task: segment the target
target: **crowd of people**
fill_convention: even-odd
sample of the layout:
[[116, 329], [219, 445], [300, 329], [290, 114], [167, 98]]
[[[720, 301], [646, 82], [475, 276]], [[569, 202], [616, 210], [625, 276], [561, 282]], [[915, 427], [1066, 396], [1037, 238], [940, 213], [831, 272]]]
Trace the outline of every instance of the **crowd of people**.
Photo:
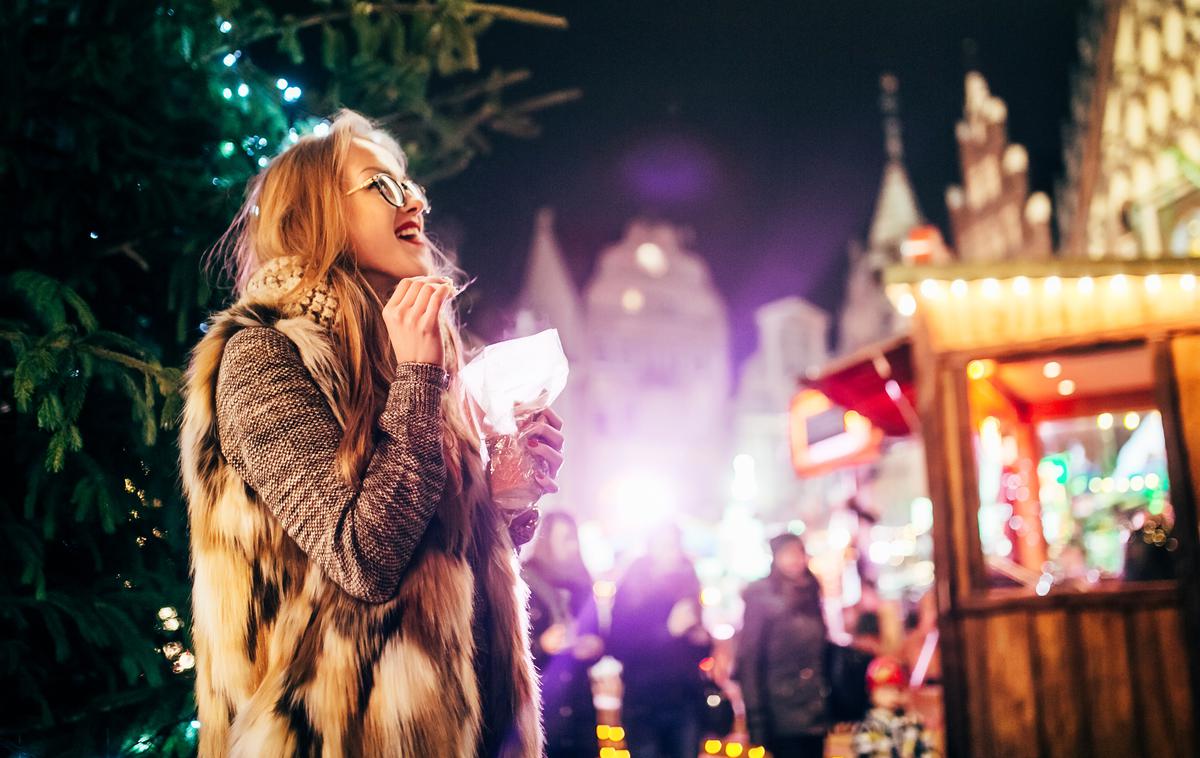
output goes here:
[[[695, 758], [706, 735], [703, 722], [705, 696], [714, 686], [700, 665], [714, 653], [714, 641], [702, 623], [701, 588], [678, 528], [668, 524], [650, 535], [645, 554], [630, 563], [617, 587], [606, 631], [601, 629], [591, 578], [582, 558], [576, 522], [564, 512], [547, 513], [536, 538], [525, 551], [523, 574], [531, 592], [530, 611], [535, 664], [541, 676], [548, 758], [595, 757], [597, 717], [588, 670], [605, 654], [621, 662], [621, 717], [630, 754], [642, 758]], [[786, 532], [771, 540], [772, 566], [768, 576], [744, 588], [744, 623], [734, 642], [732, 681], [720, 683], [740, 696], [749, 739], [779, 758], [824, 757], [827, 733], [839, 722], [856, 723], [852, 742], [856, 756], [911, 758], [932, 755], [927, 733], [909, 706], [905, 658], [880, 655], [878, 617], [872, 612], [857, 614], [853, 642], [845, 647], [830, 640], [820, 583], [809, 567], [809, 557], [801, 537]]]

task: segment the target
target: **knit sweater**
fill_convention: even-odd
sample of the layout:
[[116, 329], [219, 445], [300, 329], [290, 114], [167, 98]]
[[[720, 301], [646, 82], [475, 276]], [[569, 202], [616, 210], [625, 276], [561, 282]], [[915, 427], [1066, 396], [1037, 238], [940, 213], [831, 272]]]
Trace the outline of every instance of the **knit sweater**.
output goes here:
[[294, 541], [345, 592], [363, 601], [378, 602], [392, 598], [401, 576], [438, 505], [446, 477], [438, 402], [448, 379], [441, 367], [415, 363], [401, 363], [378, 423], [378, 441], [359, 485], [353, 488], [340, 476], [335, 459], [342, 431], [322, 393], [302, 363], [295, 345], [277, 330], [262, 327], [244, 329], [229, 339], [221, 363], [216, 394], [218, 427], [222, 452], [248, 485], [255, 490]]

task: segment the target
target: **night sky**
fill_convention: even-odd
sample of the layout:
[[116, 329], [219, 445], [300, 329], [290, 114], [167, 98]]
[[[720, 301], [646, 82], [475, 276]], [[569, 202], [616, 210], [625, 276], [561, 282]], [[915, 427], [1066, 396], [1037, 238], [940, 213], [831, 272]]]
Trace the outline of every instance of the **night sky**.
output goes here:
[[965, 63], [971, 59], [1008, 106], [1010, 139], [1028, 146], [1032, 188], [1050, 191], [1062, 174], [1061, 133], [1068, 109], [1068, 80], [1077, 58], [1077, 23], [1083, 0], [841, 0], [822, 2], [675, 0], [538, 2], [518, 4], [567, 16], [572, 26], [567, 32], [496, 25], [483, 37], [483, 61], [510, 69], [527, 65], [535, 77], [515, 94], [530, 96], [562, 87], [582, 87], [584, 99], [541, 114], [542, 136], [531, 143], [498, 137], [493, 151], [460, 176], [433, 187], [431, 228], [455, 244], [466, 269], [478, 277], [479, 304], [467, 323], [485, 335], [496, 337], [496, 315], [519, 290], [536, 208], [554, 207], [560, 240], [577, 284], [587, 281], [599, 250], [620, 238], [629, 219], [639, 215], [661, 218], [694, 229], [693, 249], [707, 260], [731, 313], [735, 360], [742, 361], [754, 348], [753, 308], [780, 296], [799, 295], [830, 311], [836, 309], [843, 295], [848, 240], [865, 235], [881, 179], [884, 155], [879, 99], [879, 74], [890, 71], [899, 77], [906, 163], [922, 212], [950, 238], [943, 196], [946, 185], [960, 181], [953, 127], [962, 110]]

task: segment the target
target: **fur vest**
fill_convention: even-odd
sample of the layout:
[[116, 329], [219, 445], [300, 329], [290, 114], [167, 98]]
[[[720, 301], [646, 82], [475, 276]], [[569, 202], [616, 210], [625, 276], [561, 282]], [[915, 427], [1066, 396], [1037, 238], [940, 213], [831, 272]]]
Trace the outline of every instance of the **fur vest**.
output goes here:
[[[220, 453], [214, 408], [217, 373], [225, 343], [241, 328], [256, 326], [276, 328], [291, 340], [339, 419], [345, 417], [337, 406], [340, 363], [327, 330], [328, 321], [309, 299], [297, 310], [249, 297], [213, 318], [206, 335], [194, 351], [189, 373], [181, 443], [182, 470], [189, 503], [193, 584], [193, 624], [202, 756], [475, 756], [486, 716], [474, 666], [473, 599], [478, 581], [489, 606], [491, 675], [512, 707], [510, 733], [501, 737], [504, 757], [542, 755], [537, 683], [529, 655], [525, 588], [515, 564], [515, 552], [498, 516], [489, 507], [464, 508], [447, 494], [391, 601], [371, 605], [347, 595], [311, 562]], [[473, 571], [466, 557], [447, 548], [448, 519], [487, 519], [458, 527], [495, 534]]]

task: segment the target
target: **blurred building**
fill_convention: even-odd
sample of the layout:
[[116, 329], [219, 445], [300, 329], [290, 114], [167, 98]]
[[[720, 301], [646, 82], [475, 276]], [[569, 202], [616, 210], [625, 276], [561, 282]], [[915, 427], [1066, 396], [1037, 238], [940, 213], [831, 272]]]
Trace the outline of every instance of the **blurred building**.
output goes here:
[[712, 283], [707, 264], [686, 247], [686, 232], [670, 224], [637, 220], [630, 224], [623, 239], [600, 253], [595, 272], [580, 294], [570, 279], [553, 231], [552, 215], [544, 210], [537, 219], [524, 287], [518, 299], [517, 333], [528, 334], [550, 326], [557, 327], [573, 369], [567, 395], [559, 404], [570, 428], [568, 466], [561, 479], [565, 489], [555, 501], [586, 519], [598, 518], [614, 529], [678, 512], [709, 519], [718, 518], [729, 486], [729, 331], [726, 309]]
[[1096, 2], [1080, 40], [1082, 64], [1075, 78], [1065, 150], [1066, 176], [1059, 188], [1059, 221], [1065, 257], [1103, 259], [1194, 257], [1200, 254], [1200, 142], [1200, 8], [1188, 0], [1140, 0], [1116, 4]]

